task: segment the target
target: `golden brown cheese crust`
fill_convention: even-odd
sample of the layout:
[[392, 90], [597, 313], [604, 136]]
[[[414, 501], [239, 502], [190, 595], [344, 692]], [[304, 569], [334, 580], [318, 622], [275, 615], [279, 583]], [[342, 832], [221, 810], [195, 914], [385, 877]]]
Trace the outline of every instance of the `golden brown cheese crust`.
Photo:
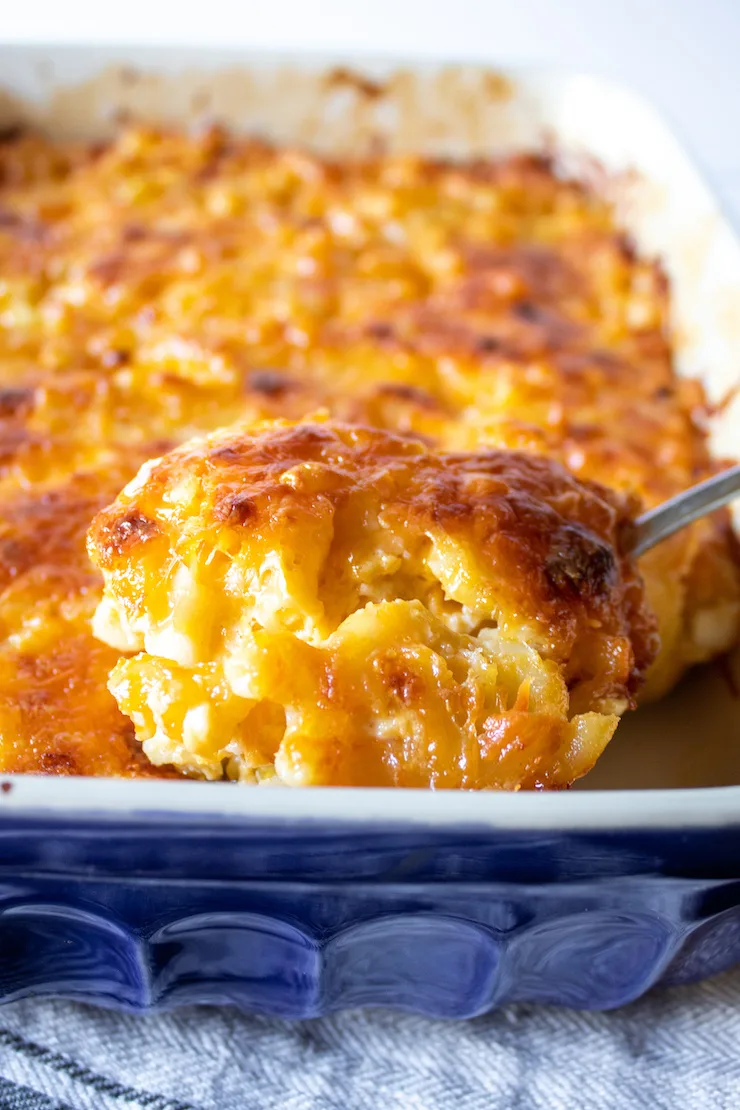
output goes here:
[[[76, 474], [86, 474], [105, 498], [114, 495], [142, 458], [232, 421], [277, 417], [296, 419], [321, 407], [337, 417], [419, 436], [446, 452], [515, 447], [558, 458], [580, 476], [599, 480], [653, 504], [702, 477], [713, 467], [698, 422], [705, 404], [698, 385], [676, 380], [666, 326], [668, 291], [658, 265], [637, 257], [616, 227], [608, 203], [582, 184], [560, 179], [548, 159], [533, 157], [455, 164], [413, 157], [337, 162], [212, 131], [194, 137], [129, 128], [112, 145], [58, 145], [30, 135], [0, 146], [0, 501], [30, 508], [40, 490], [65, 490]], [[648, 556], [642, 563], [651, 600], [658, 613], [664, 647], [647, 683], [653, 696], [670, 686], [687, 664], [725, 649], [737, 636], [740, 587], [725, 514], [718, 514]], [[25, 766], [18, 752], [54, 750], [54, 727], [41, 730], [26, 716], [2, 731], [0, 768]], [[23, 672], [10, 625], [2, 651], [12, 678], [6, 699], [34, 693], [42, 682]], [[72, 637], [82, 657], [96, 654], [85, 618], [64, 610], [53, 635]], [[109, 771], [126, 770], [126, 759], [111, 756], [109, 725], [86, 722], [89, 751], [98, 747]], [[80, 746], [66, 725], [76, 695], [47, 699], [49, 721], [59, 720], [59, 746]], [[81, 592], [85, 558], [78, 544], [74, 573], [67, 562], [57, 571]], [[126, 728], [107, 693], [99, 693], [113, 721]], [[97, 585], [84, 585], [90, 613]], [[108, 473], [122, 471], [120, 486], [108, 486]]]
[[[658, 649], [655, 629], [635, 567], [619, 552], [635, 506], [630, 499], [576, 479], [554, 461], [508, 451], [451, 455], [430, 452], [420, 444], [376, 429], [329, 422], [271, 423], [219, 431], [148, 464], [110, 508], [98, 515], [90, 531], [89, 552], [107, 581], [95, 628], [115, 646], [144, 653], [116, 668], [111, 686], [154, 762], [168, 761], [188, 772], [218, 777], [229, 760], [249, 780], [271, 750], [279, 779], [286, 782], [483, 787], [562, 786], [589, 769]], [[461, 714], [453, 667], [440, 701], [436, 674], [464, 652], [475, 657], [481, 678], [465, 692], [476, 708]], [[285, 715], [282, 733], [270, 715], [266, 741], [256, 718], [267, 705]], [[512, 686], [504, 677], [523, 653], [532, 663]], [[531, 689], [544, 670], [549, 691], [531, 704]], [[504, 757], [514, 738], [521, 758], [516, 773]], [[392, 703], [400, 702], [407, 712], [393, 725]], [[437, 726], [427, 734], [423, 721], [430, 714]], [[293, 658], [282, 679], [272, 672]], [[436, 662], [424, 669], [430, 649]]]
[[0, 761], [4, 770], [61, 774], [110, 774], [137, 776], [158, 773], [142, 755], [129, 721], [118, 712], [105, 686], [118, 654], [93, 638], [89, 625], [100, 593], [97, 575], [85, 558], [85, 534], [91, 518], [122, 482], [121, 470], [104, 476], [87, 474], [74, 477], [59, 487], [5, 496], [0, 524]]

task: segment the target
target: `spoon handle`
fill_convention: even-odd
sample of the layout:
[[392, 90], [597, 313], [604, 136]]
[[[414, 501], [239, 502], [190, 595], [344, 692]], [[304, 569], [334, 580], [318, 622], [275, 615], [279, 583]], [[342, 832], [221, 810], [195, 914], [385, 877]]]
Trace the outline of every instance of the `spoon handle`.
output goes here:
[[681, 493], [639, 517], [635, 523], [636, 528], [631, 553], [637, 557], [687, 525], [721, 507], [740, 495], [740, 463]]

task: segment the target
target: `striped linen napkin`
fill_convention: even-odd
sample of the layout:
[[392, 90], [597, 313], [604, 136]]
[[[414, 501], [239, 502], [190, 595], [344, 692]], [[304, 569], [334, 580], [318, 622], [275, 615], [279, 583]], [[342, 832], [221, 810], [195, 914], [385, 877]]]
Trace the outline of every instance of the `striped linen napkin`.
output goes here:
[[154, 1016], [122, 1015], [80, 1004], [27, 1000], [0, 1007], [0, 1107], [4, 1110], [436, 1110], [603, 1110], [640, 1107], [649, 1110], [734, 1110], [740, 1109], [740, 969], [703, 984], [660, 991], [617, 1012], [583, 1013], [529, 1005], [510, 1006], [485, 1017], [460, 1023], [436, 1021], [382, 1011], [352, 1011], [321, 1020], [289, 1022], [245, 1016], [232, 1009], [189, 1008]]

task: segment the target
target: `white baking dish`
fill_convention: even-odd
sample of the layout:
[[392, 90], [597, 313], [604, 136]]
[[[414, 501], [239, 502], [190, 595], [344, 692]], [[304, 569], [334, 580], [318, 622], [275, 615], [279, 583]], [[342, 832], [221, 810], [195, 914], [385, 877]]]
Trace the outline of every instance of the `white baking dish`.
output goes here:
[[[187, 1002], [233, 1002], [250, 1009], [301, 1017], [365, 1003], [392, 1005], [442, 1016], [468, 1016], [510, 999], [536, 999], [590, 1007], [614, 1006], [637, 996], [655, 983], [686, 981], [715, 971], [740, 958], [740, 705], [725, 667], [714, 665], [690, 676], [671, 697], [622, 723], [604, 758], [577, 791], [546, 795], [351, 789], [252, 790], [211, 783], [8, 776], [0, 792], [0, 1000], [39, 993], [77, 997], [136, 1010]], [[228, 51], [0, 47], [0, 127], [29, 121], [60, 134], [100, 135], [122, 115], [185, 124], [207, 117], [249, 131], [337, 151], [361, 149], [381, 140], [393, 148], [456, 155], [489, 154], [553, 143], [564, 157], [603, 174], [641, 251], [659, 254], [671, 279], [679, 372], [701, 377], [714, 403], [740, 382], [740, 245], [686, 155], [650, 107], [630, 92], [595, 78], [427, 65], [394, 71], [380, 62], [254, 58]], [[712, 442], [721, 454], [740, 455], [740, 397], [712, 421]]]
[[[183, 124], [214, 118], [236, 128], [334, 151], [359, 150], [381, 140], [393, 148], [454, 155], [487, 154], [552, 145], [580, 169], [598, 173], [615, 198], [622, 219], [641, 251], [659, 255], [671, 279], [674, 330], [679, 372], [702, 378], [711, 402], [720, 402], [740, 380], [740, 244], [693, 165], [655, 111], [634, 93], [595, 77], [434, 65], [394, 68], [384, 63], [341, 59], [249, 58], [238, 52], [185, 49], [33, 47], [0, 47], [0, 127], [29, 121], [57, 134], [95, 136], [110, 132], [121, 116]], [[689, 677], [671, 698], [624, 721], [600, 764], [579, 787], [580, 792], [606, 788], [711, 786], [740, 783], [740, 706], [725, 668], [715, 665]], [[740, 455], [740, 395], [711, 422], [713, 448], [722, 455]], [[47, 801], [78, 794], [79, 783], [53, 780], [38, 784], [19, 782], [18, 803], [29, 789], [41, 790]], [[546, 804], [565, 821], [593, 801], [569, 794]], [[142, 791], [168, 797], [181, 785], [129, 783], [117, 797], [133, 799]], [[355, 813], [372, 798], [354, 790], [350, 799], [335, 789], [326, 804]], [[516, 813], [526, 826], [541, 801], [525, 796], [515, 799]], [[286, 814], [305, 804], [281, 793], [269, 803]], [[499, 812], [511, 802], [490, 796], [480, 803], [484, 812]], [[452, 802], [430, 797], [423, 803], [436, 813]], [[618, 799], [621, 813], [635, 803], [629, 795]], [[699, 807], [703, 796], [692, 794], [684, 804]], [[197, 803], [188, 790], [188, 807]]]

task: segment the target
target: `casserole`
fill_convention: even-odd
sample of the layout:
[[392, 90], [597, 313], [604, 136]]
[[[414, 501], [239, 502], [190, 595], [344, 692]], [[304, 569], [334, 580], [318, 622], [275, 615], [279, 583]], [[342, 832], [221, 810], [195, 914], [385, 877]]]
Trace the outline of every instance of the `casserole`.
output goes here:
[[[618, 1005], [660, 980], [680, 980], [723, 967], [734, 958], [738, 840], [734, 790], [603, 795], [441, 797], [413, 792], [318, 791], [306, 801], [280, 791], [257, 799], [201, 784], [11, 779], [2, 795], [6, 996], [42, 991], [88, 997], [138, 1008], [183, 1001], [225, 1001], [299, 1017], [357, 1003], [394, 1004], [446, 1016], [468, 1016], [507, 999], [528, 998], [596, 1006]], [[702, 375], [709, 399], [719, 408], [711, 433], [716, 450], [731, 454], [738, 409], [720, 404], [736, 381], [739, 248], [680, 150], [647, 108], [629, 94], [586, 78], [531, 77], [429, 68], [390, 76], [382, 66], [363, 66], [361, 79], [345, 66], [244, 63], [235, 56], [151, 51], [137, 74], [122, 51], [60, 51], [50, 63], [40, 48], [3, 57], [6, 120], [98, 133], [106, 120], [127, 113], [180, 122], [203, 111], [282, 140], [294, 138], [339, 150], [375, 142], [380, 132], [394, 147], [462, 155], [538, 145], [546, 135], [582, 167], [587, 154], [608, 170], [621, 214], [642, 250], [661, 254], [672, 281], [680, 370]], [[688, 682], [704, 735], [732, 731], [737, 714], [730, 685], [712, 671]], [[649, 710], [652, 733], [667, 732], [670, 708]], [[687, 732], [689, 754], [695, 749], [695, 733]], [[719, 781], [737, 781], [726, 767]]]

